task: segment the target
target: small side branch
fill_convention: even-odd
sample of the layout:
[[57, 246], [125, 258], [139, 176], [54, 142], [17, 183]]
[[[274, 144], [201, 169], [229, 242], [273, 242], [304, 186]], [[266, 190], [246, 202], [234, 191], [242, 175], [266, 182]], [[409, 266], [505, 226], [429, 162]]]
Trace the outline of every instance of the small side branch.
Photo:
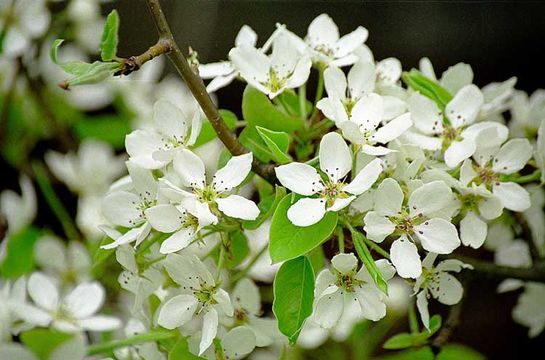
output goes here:
[[[146, 0], [161, 40], [170, 43], [171, 49], [168, 56], [194, 96], [220, 139], [232, 155], [239, 155], [249, 152], [238, 140], [235, 134], [229, 129], [214, 103], [207, 92], [202, 80], [190, 65], [176, 43], [160, 4], [160, 0]], [[265, 179], [272, 184], [276, 183], [276, 179], [273, 164], [264, 164], [254, 158], [253, 167], [253, 171]]]
[[124, 60], [122, 69], [114, 75], [128, 75], [133, 72], [139, 70], [142, 65], [147, 62], [163, 54], [168, 54], [172, 50], [172, 46], [171, 42], [164, 39], [160, 39], [157, 43], [140, 55], [136, 56], [132, 56]]
[[542, 264], [538, 264], [530, 268], [520, 268], [497, 265], [491, 262], [479, 260], [467, 257], [459, 256], [455, 256], [455, 258], [473, 266], [474, 269], [470, 272], [476, 277], [485, 278], [491, 278], [501, 280], [512, 278], [528, 281], [545, 282], [545, 266]]

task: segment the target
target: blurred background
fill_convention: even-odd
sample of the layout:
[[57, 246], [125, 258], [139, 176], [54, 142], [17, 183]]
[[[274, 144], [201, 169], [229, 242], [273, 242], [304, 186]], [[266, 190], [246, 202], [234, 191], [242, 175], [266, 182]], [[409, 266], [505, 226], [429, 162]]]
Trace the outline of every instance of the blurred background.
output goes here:
[[[286, 24], [288, 28], [303, 37], [308, 25], [316, 16], [324, 12], [328, 13], [339, 26], [342, 35], [362, 25], [370, 31], [367, 42], [377, 61], [390, 56], [398, 58], [406, 70], [417, 66], [420, 58], [426, 56], [432, 61], [437, 75], [458, 62], [470, 63], [475, 74], [474, 83], [481, 87], [491, 82], [501, 82], [515, 75], [518, 79], [516, 88], [530, 92], [545, 87], [545, 70], [543, 54], [545, 49], [545, 2], [458, 2], [430, 1], [426, 2], [338, 1], [204, 1], [162, 0], [163, 7], [179, 45], [185, 51], [189, 45], [198, 53], [200, 62], [205, 63], [226, 59], [239, 29], [244, 23], [249, 25], [259, 34], [258, 47], [274, 32], [276, 22]], [[527, 329], [513, 322], [510, 313], [516, 302], [518, 292], [497, 295], [495, 281], [473, 281], [468, 292], [468, 297], [464, 306], [461, 323], [451, 340], [468, 345], [492, 359], [536, 358], [545, 342], [545, 333], [534, 339], [527, 338]], [[158, 39], [144, 0], [120, 0], [102, 3], [102, 14], [106, 14], [112, 9], [117, 9], [121, 18], [119, 56], [128, 57], [143, 52]], [[83, 109], [86, 117], [101, 118], [106, 127], [79, 126], [74, 133], [82, 138], [103, 134], [119, 153], [123, 148], [122, 135], [131, 129], [126, 123], [116, 120], [112, 126], [111, 113], [121, 118], [127, 108], [115, 100]], [[40, 159], [48, 148], [65, 151], [63, 143], [54, 137], [37, 137], [26, 148], [29, 154], [18, 160], [16, 154], [4, 153], [1, 162], [1, 188], [16, 188], [19, 175], [18, 166], [24, 167], [28, 157]], [[243, 84], [236, 82], [216, 92], [219, 105], [239, 115]], [[9, 139], [3, 138], [3, 148], [9, 140], [16, 143], [11, 152], [23, 151], [23, 146], [32, 134], [20, 133], [16, 139], [8, 133]], [[69, 210], [76, 210], [76, 199], [64, 188], [58, 187], [59, 194], [67, 200]], [[39, 215], [37, 222], [54, 228], [59, 226], [53, 217]], [[392, 334], [408, 330], [404, 319], [391, 330]], [[56, 89], [51, 91], [49, 100], [69, 96]], [[446, 315], [447, 308], [435, 304], [430, 311]], [[54, 11], [64, 8], [63, 2], [54, 2], [48, 5]], [[491, 254], [483, 250], [478, 255], [491, 260]], [[146, 79], [138, 78], [139, 86], [146, 87]], [[173, 72], [171, 65], [166, 63], [165, 73]], [[43, 199], [39, 198], [39, 208], [44, 209]], [[64, 114], [66, 122], [70, 124], [70, 114]], [[120, 133], [121, 137], [112, 138], [114, 132]]]

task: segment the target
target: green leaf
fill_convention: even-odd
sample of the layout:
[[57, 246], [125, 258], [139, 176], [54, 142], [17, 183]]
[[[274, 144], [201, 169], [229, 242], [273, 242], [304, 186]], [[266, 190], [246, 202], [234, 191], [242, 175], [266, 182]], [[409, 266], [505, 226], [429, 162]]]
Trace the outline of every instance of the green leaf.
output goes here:
[[242, 107], [243, 118], [247, 121], [248, 126], [261, 126], [276, 131], [281, 131], [291, 133], [304, 127], [304, 120], [297, 116], [292, 116], [281, 111], [268, 99], [266, 95], [251, 86], [247, 86], [243, 94]]
[[425, 333], [429, 334], [428, 337], [429, 337], [436, 333], [441, 327], [442, 323], [442, 319], [440, 315], [438, 314], [432, 316], [429, 322], [429, 327], [430, 327], [429, 331], [423, 331], [423, 333]]
[[115, 249], [102, 249], [101, 246], [107, 244], [111, 243], [113, 240], [107, 236], [104, 236], [97, 248], [95, 252], [93, 257], [92, 272], [96, 275], [100, 273], [102, 265], [115, 253]]
[[22, 275], [29, 273], [33, 270], [35, 265], [34, 260], [34, 245], [42, 233], [39, 229], [32, 227], [28, 227], [14, 234], [11, 234], [7, 240], [6, 256], [0, 267], [0, 274], [5, 278], [16, 278]]
[[[305, 254], [321, 244], [331, 236], [337, 224], [338, 217], [336, 212], [327, 212], [323, 219], [316, 224], [306, 227], [301, 227], [293, 225], [286, 215], [289, 207], [300, 198], [289, 193], [281, 201], [278, 205], [272, 219], [270, 234], [269, 252], [273, 263], [292, 259]], [[291, 202], [294, 197], [295, 201]]]
[[254, 157], [265, 163], [269, 162], [274, 156], [265, 143], [259, 134], [256, 128], [252, 126], [248, 126], [240, 133], [239, 140], [241, 143], [243, 145], [253, 153]]
[[62, 88], [68, 89], [74, 86], [99, 83], [104, 80], [113, 75], [121, 69], [123, 65], [122, 63], [112, 62], [103, 62], [95, 61], [87, 68], [85, 72], [73, 78], [68, 80], [61, 84]]
[[50, 50], [50, 56], [52, 60], [55, 64], [60, 66], [63, 70], [71, 75], [80, 76], [88, 72], [92, 64], [80, 61], [73, 61], [62, 63], [58, 62], [58, 48], [64, 41], [64, 39], [55, 39]]
[[[278, 95], [282, 103], [287, 106], [288, 113], [293, 116], [300, 116], [300, 110], [299, 97], [294, 91], [290, 89], [285, 91]], [[305, 116], [308, 116], [312, 110], [313, 104], [309, 101], [305, 99]]]
[[293, 161], [292, 157], [288, 153], [290, 139], [288, 134], [284, 132], [279, 132], [273, 131], [256, 125], [256, 129], [269, 150], [272, 154], [273, 160], [280, 164], [285, 164]]
[[[193, 147], [198, 147], [212, 140], [218, 136], [210, 123], [208, 119], [203, 123], [201, 131]], [[232, 112], [228, 110], [219, 110], [222, 117], [229, 128], [230, 129], [234, 129], [236, 125], [237, 121], [237, 116]]]
[[106, 19], [103, 31], [102, 38], [100, 46], [101, 54], [101, 59], [104, 61], [110, 61], [116, 59], [118, 40], [119, 16], [116, 10], [114, 8], [109, 14]]
[[378, 288], [386, 294], [388, 294], [388, 287], [387, 283], [384, 279], [382, 274], [377, 267], [368, 248], [364, 241], [364, 235], [357, 231], [351, 231], [352, 239], [355, 248], [360, 258], [364, 264], [367, 270], [373, 279]]
[[425, 76], [419, 71], [413, 68], [411, 71], [402, 75], [402, 77], [406, 84], [414, 90], [419, 92], [423, 95], [429, 98], [435, 102], [439, 106], [441, 110], [444, 110], [449, 101], [452, 99], [452, 95], [444, 88], [434, 81], [430, 79]]
[[469, 347], [462, 344], [450, 343], [443, 347], [441, 351], [436, 358], [439, 360], [485, 360], [486, 358], [484, 355]]
[[390, 338], [384, 343], [383, 348], [392, 350], [393, 349], [402, 349], [415, 346], [414, 339], [413, 335], [408, 333], [400, 333]]
[[272, 215], [280, 202], [286, 194], [286, 189], [280, 186], [276, 186], [276, 191], [274, 195], [272, 194], [266, 197], [262, 198], [258, 205], [260, 212], [259, 216], [254, 220], [247, 220], [242, 223], [244, 228], [252, 230], [256, 229]]
[[274, 290], [273, 311], [278, 321], [278, 327], [281, 332], [288, 337], [291, 344], [295, 343], [305, 320], [312, 312], [312, 306], [314, 298], [314, 273], [310, 262], [305, 256], [301, 256], [283, 263], [274, 279]]
[[115, 115], [98, 115], [100, 116], [87, 117], [75, 123], [73, 127], [74, 132], [79, 139], [93, 138], [101, 140], [110, 144], [117, 149], [122, 149], [124, 146], [126, 134], [130, 133], [131, 129], [130, 123], [125, 118]]
[[192, 360], [196, 360], [203, 359], [203, 358], [195, 355], [190, 352], [187, 340], [186, 338], [181, 338], [176, 344], [173, 349], [169, 352], [168, 356], [168, 360], [176, 360], [181, 359]]
[[429, 338], [435, 334], [439, 330], [441, 326], [441, 315], [434, 315], [430, 320], [430, 331], [425, 330], [421, 332], [413, 333], [401, 333], [394, 336], [387, 340], [383, 346], [386, 349], [404, 349], [404, 348], [421, 346], [427, 343]]
[[[248, 240], [246, 236], [240, 231], [230, 232], [228, 241], [224, 244], [225, 248], [224, 259], [226, 267], [231, 269], [235, 267], [244, 261], [249, 252]], [[219, 247], [214, 251], [213, 255], [216, 260], [218, 260], [220, 251]]]
[[57, 347], [71, 339], [74, 335], [48, 329], [34, 329], [22, 333], [20, 336], [22, 343], [26, 345], [40, 360], [48, 360], [50, 355]]
[[324, 267], [325, 259], [325, 255], [322, 247], [318, 246], [308, 253], [307, 257], [308, 257], [312, 265], [315, 274], [317, 274]]

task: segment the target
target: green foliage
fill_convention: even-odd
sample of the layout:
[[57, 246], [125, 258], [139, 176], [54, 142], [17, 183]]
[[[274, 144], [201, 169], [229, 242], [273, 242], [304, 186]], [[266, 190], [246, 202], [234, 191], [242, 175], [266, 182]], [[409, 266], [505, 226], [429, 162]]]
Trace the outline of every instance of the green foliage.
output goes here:
[[290, 343], [295, 344], [305, 320], [312, 312], [312, 306], [314, 298], [314, 273], [310, 262], [306, 256], [301, 256], [283, 263], [274, 279], [274, 292], [273, 311], [278, 321], [278, 327], [281, 332], [288, 337]]
[[487, 358], [471, 348], [461, 344], [448, 344], [443, 347], [437, 356], [434, 355], [432, 349], [428, 346], [417, 349], [409, 349], [377, 358], [380, 360], [483, 360]]
[[434, 315], [430, 320], [430, 331], [425, 330], [421, 332], [411, 333], [401, 333], [397, 334], [390, 338], [384, 343], [383, 347], [386, 349], [404, 349], [410, 347], [416, 347], [424, 345], [427, 343], [429, 338], [433, 335], [440, 329], [442, 321], [440, 315]]
[[264, 196], [260, 195], [260, 201], [258, 205], [260, 212], [259, 216], [254, 220], [249, 220], [243, 221], [243, 227], [247, 229], [256, 229], [272, 215], [275, 211], [278, 205], [283, 198], [286, 194], [286, 189], [280, 186], [276, 186], [275, 193]]
[[[203, 123], [201, 131], [193, 147], [198, 147], [207, 143], [217, 137], [217, 135], [215, 131], [210, 123], [208, 119]], [[236, 125], [237, 121], [237, 116], [232, 112], [228, 110], [219, 110], [219, 111], [225, 122], [230, 129], [234, 129]]]
[[[237, 231], [229, 233], [228, 240], [225, 244], [219, 246], [224, 246], [224, 265], [230, 269], [234, 268], [241, 263], [245, 259], [249, 252], [248, 240], [246, 236], [241, 231]], [[220, 259], [219, 258], [219, 248], [214, 251], [213, 255], [216, 260]]]
[[353, 243], [358, 255], [362, 261], [367, 270], [373, 279], [378, 288], [386, 294], [388, 293], [388, 285], [384, 278], [382, 274], [377, 267], [367, 246], [364, 241], [364, 235], [357, 231], [351, 231], [352, 239]]
[[256, 129], [259, 134], [272, 154], [272, 159], [276, 162], [280, 164], [285, 164], [293, 161], [292, 157], [288, 153], [289, 146], [290, 140], [289, 135], [284, 132], [278, 132], [274, 131], [258, 126], [257, 125]]
[[108, 61], [115, 60], [117, 51], [118, 39], [119, 20], [119, 16], [116, 10], [114, 8], [107, 17], [104, 27], [100, 46], [101, 54], [101, 59], [104, 61]]
[[203, 359], [203, 358], [195, 355], [190, 352], [188, 344], [187, 339], [182, 337], [178, 341], [172, 350], [171, 349], [168, 355], [168, 360], [176, 360], [181, 359], [194, 360]]
[[124, 147], [125, 137], [131, 130], [130, 124], [127, 119], [116, 115], [97, 115], [99, 116], [85, 117], [74, 124], [73, 129], [76, 136], [81, 140], [88, 138], [92, 138], [99, 139], [110, 144], [116, 149], [120, 149]]
[[28, 227], [14, 234], [11, 234], [7, 240], [6, 256], [0, 267], [0, 274], [5, 278], [15, 278], [29, 273], [35, 268], [34, 257], [34, 245], [42, 233], [39, 229], [32, 227]]
[[441, 110], [444, 110], [449, 101], [452, 99], [452, 95], [446, 89], [441, 86], [436, 82], [430, 79], [425, 76], [419, 71], [413, 68], [410, 72], [403, 73], [402, 78], [409, 87], [434, 101], [438, 105]]
[[[297, 94], [291, 89], [285, 91], [278, 95], [278, 97], [283, 105], [285, 105], [287, 111], [289, 115], [296, 116], [300, 116], [300, 107], [299, 98]], [[305, 112], [304, 116], [308, 116], [312, 110], [313, 106], [311, 102], [305, 99]]]
[[269, 252], [273, 263], [292, 259], [305, 254], [321, 244], [331, 236], [337, 224], [338, 217], [336, 212], [327, 212], [323, 219], [319, 222], [313, 225], [305, 227], [300, 227], [292, 224], [287, 215], [288, 208], [299, 198], [289, 193], [281, 200], [276, 209], [273, 216], [270, 232]]
[[40, 360], [49, 360], [51, 355], [55, 349], [72, 338], [74, 335], [48, 329], [32, 329], [21, 334], [20, 336], [22, 343], [26, 345]]

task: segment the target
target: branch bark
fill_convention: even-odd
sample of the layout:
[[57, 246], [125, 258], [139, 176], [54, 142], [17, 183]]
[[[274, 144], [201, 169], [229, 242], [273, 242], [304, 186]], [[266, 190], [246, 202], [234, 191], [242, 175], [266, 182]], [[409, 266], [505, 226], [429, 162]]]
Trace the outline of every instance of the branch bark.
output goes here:
[[520, 268], [497, 265], [491, 262], [474, 259], [469, 257], [459, 256], [455, 256], [454, 258], [473, 266], [474, 270], [469, 270], [476, 276], [483, 278], [491, 278], [501, 280], [512, 278], [528, 281], [545, 282], [545, 264], [537, 264], [530, 268]]
[[[190, 65], [179, 48], [175, 40], [165, 16], [162, 10], [159, 0], [146, 0], [160, 37], [160, 41], [170, 42], [171, 50], [167, 55], [185, 82], [207, 117], [218, 136], [232, 155], [240, 155], [249, 152], [238, 140], [236, 135], [230, 130], [207, 92], [202, 80]], [[254, 158], [252, 166], [254, 172], [258, 174], [272, 184], [277, 183], [273, 164], [264, 164]]]

